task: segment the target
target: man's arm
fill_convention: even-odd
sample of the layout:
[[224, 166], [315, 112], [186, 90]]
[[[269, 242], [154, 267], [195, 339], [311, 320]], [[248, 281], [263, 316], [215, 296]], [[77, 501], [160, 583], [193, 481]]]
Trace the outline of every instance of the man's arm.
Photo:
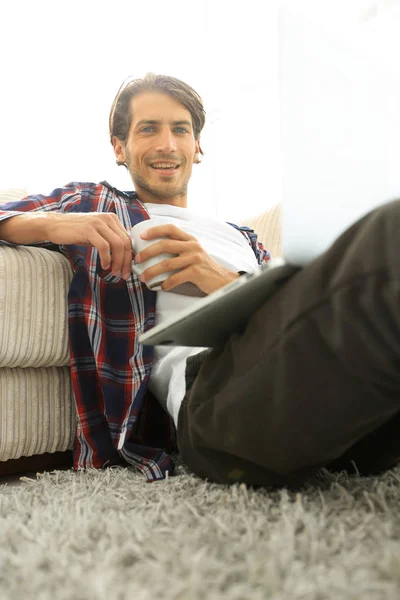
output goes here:
[[[73, 188], [66, 187], [55, 191], [49, 196], [33, 196], [17, 202], [13, 202], [0, 205], [0, 240], [11, 243], [19, 244], [51, 243], [59, 246], [74, 245], [92, 246], [98, 249], [101, 266], [104, 270], [111, 268], [113, 275], [120, 275], [127, 280], [131, 275], [132, 251], [130, 237], [115, 213], [79, 212], [80, 192]], [[75, 212], [68, 212], [72, 206]]]
[[101, 265], [103, 269], [111, 268], [114, 275], [121, 274], [124, 279], [128, 279], [131, 274], [132, 252], [130, 237], [115, 213], [39, 213], [14, 215], [0, 223], [0, 240], [18, 244], [30, 244], [48, 241], [58, 245], [77, 245], [92, 246], [98, 249]]
[[43, 242], [47, 240], [45, 233], [46, 229], [46, 221], [53, 215], [44, 213], [26, 214], [22, 213], [19, 215], [14, 215], [0, 222], [0, 240], [17, 244], [31, 244]]

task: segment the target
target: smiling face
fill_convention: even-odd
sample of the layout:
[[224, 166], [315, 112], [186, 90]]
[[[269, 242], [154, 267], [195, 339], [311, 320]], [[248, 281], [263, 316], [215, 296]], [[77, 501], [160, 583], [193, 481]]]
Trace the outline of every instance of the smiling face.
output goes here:
[[123, 142], [114, 136], [113, 141], [114, 152], [118, 161], [126, 164], [141, 202], [165, 203], [186, 207], [188, 182], [191, 176], [193, 163], [198, 162], [196, 158], [200, 147], [200, 140], [195, 140], [190, 112], [175, 98], [162, 92], [145, 92], [133, 97], [131, 101], [132, 120], [127, 141]]

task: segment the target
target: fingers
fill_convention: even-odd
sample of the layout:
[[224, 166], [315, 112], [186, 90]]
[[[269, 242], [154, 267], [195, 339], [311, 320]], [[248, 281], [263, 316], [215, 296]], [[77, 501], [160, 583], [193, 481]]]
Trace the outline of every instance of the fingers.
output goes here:
[[118, 274], [119, 271], [123, 278], [127, 279], [131, 276], [133, 255], [130, 235], [123, 227], [118, 219], [118, 223], [112, 225], [112, 228], [115, 234], [119, 237], [120, 243], [116, 243], [112, 248], [112, 266], [111, 266], [113, 274]]
[[100, 262], [103, 269], [111, 268], [113, 275], [117, 276], [122, 275], [123, 279], [128, 279], [131, 274], [132, 253], [131, 240], [129, 235], [115, 215], [116, 218], [102, 219], [91, 233], [89, 238], [89, 242], [98, 249]]
[[146, 269], [140, 277], [141, 282], [145, 282], [150, 280], [157, 275], [171, 271], [180, 270], [185, 269], [186, 276], [191, 277], [197, 277], [194, 268], [197, 268], [206, 260], [206, 254], [196, 238], [175, 226], [168, 224], [150, 228], [140, 235], [148, 240], [161, 237], [164, 238], [151, 244], [135, 256], [135, 262], [139, 264], [165, 253], [173, 255], [171, 258], [164, 260], [153, 266]]
[[[130, 236], [116, 215], [112, 213], [100, 215], [89, 241], [98, 249], [101, 265], [103, 269], [111, 268], [113, 275], [117, 276], [121, 275], [126, 281], [131, 275], [133, 255]], [[174, 225], [169, 224], [150, 228], [141, 234], [143, 238], [151, 239], [159, 237], [169, 236], [160, 242], [153, 244], [138, 255], [135, 260], [139, 263], [163, 252], [175, 254], [196, 250], [197, 239]], [[187, 244], [193, 241], [193, 248]]]
[[172, 239], [178, 240], [185, 241], [195, 240], [196, 238], [192, 236], [185, 231], [172, 224], [166, 224], [149, 228], [141, 233], [141, 238], [148, 240], [161, 237], [168, 237]]
[[197, 239], [191, 237], [189, 241], [180, 241], [173, 239], [165, 238], [148, 246], [135, 256], [135, 262], [139, 263], [143, 262], [160, 254], [165, 253], [173, 254], [194, 253], [202, 251]]
[[73, 213], [63, 214], [53, 213], [53, 217], [50, 222], [49, 233], [46, 239], [60, 245], [87, 245], [95, 247], [99, 253], [100, 263], [103, 269], [107, 270], [111, 268], [113, 274], [117, 276], [121, 274], [124, 279], [128, 279], [131, 275], [132, 251], [130, 236], [115, 213]]
[[106, 270], [110, 268], [111, 263], [111, 259], [110, 244], [105, 237], [96, 231], [93, 231], [88, 240], [89, 243], [98, 250], [101, 265], [102, 269]]
[[[116, 215], [110, 213], [102, 216], [89, 241], [98, 249], [101, 265], [103, 269], [111, 268], [113, 275], [117, 276], [121, 275], [124, 279], [128, 279], [131, 275], [133, 255], [130, 236]], [[151, 239], [161, 237], [166, 238], [151, 245], [136, 256], [135, 260], [139, 263], [165, 252], [176, 255], [191, 252], [191, 264], [196, 258], [196, 252], [199, 248], [197, 239], [174, 225], [169, 224], [150, 228], [140, 235], [145, 239]], [[165, 271], [182, 268], [189, 265], [188, 259], [184, 259], [180, 265], [162, 270], [165, 261], [152, 268], [157, 269], [153, 276]], [[145, 277], [149, 280], [148, 273], [151, 269], [145, 271]], [[201, 253], [199, 253], [197, 261], [201, 261]]]
[[[183, 281], [192, 281], [192, 279], [196, 277], [196, 271], [202, 263], [202, 255], [198, 254], [187, 253], [185, 254], [164, 260], [153, 266], [145, 270], [140, 276], [140, 280], [143, 282], [149, 281], [157, 275], [171, 271], [186, 269], [185, 274], [186, 279]], [[171, 275], [168, 280], [172, 278]]]

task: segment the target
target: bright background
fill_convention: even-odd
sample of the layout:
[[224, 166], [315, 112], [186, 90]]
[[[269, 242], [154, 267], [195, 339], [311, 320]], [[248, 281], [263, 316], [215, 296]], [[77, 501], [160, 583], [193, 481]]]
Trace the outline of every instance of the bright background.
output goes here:
[[[66, 3], [43, 0], [28, 1], [9, 0], [0, 4], [0, 54], [1, 58], [0, 121], [0, 188], [25, 187], [32, 193], [45, 193], [70, 181], [97, 181], [105, 179], [123, 189], [133, 189], [124, 167], [118, 168], [108, 138], [108, 112], [117, 89], [126, 76], [139, 77], [150, 71], [179, 77], [194, 87], [203, 98], [207, 113], [207, 123], [202, 137], [203, 163], [195, 167], [189, 190], [190, 207], [231, 221], [255, 215], [279, 201], [281, 192], [278, 85], [278, 0], [176, 0], [172, 2], [139, 0], [70, 0]], [[393, 65], [399, 65], [400, 49], [400, 0], [292, 0], [295, 6], [338, 33], [358, 41]]]

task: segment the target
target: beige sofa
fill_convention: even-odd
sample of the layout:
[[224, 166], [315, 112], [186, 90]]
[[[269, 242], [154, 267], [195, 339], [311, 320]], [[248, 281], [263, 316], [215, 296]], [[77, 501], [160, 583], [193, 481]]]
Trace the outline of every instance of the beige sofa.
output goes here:
[[[72, 451], [76, 418], [70, 378], [67, 337], [67, 294], [72, 272], [67, 259], [61, 254], [40, 248], [23, 246], [15, 247], [2, 244], [0, 248], [0, 476], [26, 471], [44, 470], [72, 464]], [[278, 205], [257, 217], [242, 220], [241, 224], [248, 225], [257, 231], [260, 239], [275, 257], [280, 255], [280, 213]], [[0, 204], [26, 196], [25, 190], [0, 190]]]

